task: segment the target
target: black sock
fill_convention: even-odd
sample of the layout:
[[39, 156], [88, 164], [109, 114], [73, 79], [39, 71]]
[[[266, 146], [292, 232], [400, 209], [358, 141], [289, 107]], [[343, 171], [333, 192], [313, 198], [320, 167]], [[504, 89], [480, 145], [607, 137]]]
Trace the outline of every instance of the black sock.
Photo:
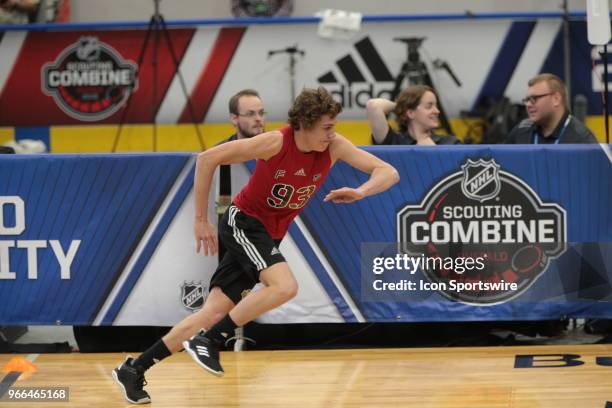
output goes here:
[[168, 349], [162, 339], [159, 339], [157, 342], [135, 359], [134, 359], [131, 366], [141, 366], [144, 370], [148, 370], [152, 366], [172, 354]]
[[213, 326], [210, 330], [206, 331], [204, 336], [208, 338], [214, 342], [219, 347], [223, 346], [227, 339], [230, 338], [234, 331], [237, 326], [228, 313], [223, 319]]

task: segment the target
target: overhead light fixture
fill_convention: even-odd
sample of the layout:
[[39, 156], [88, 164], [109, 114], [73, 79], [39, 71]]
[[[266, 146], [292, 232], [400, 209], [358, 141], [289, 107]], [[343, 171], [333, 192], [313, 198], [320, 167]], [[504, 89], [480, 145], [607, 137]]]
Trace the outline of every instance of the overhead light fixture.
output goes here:
[[339, 40], [344, 40], [349, 39], [355, 35], [360, 30], [362, 18], [362, 14], [358, 12], [353, 12], [341, 10], [325, 9], [316, 14], [321, 18], [318, 28], [318, 35], [324, 38]]

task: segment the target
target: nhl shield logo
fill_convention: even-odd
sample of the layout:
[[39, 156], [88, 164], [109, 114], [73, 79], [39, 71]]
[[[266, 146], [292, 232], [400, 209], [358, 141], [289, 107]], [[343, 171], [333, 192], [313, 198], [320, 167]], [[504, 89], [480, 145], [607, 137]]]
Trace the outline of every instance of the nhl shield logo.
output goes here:
[[463, 176], [461, 188], [466, 197], [482, 202], [496, 197], [500, 191], [501, 185], [499, 175], [499, 170], [500, 166], [492, 159], [488, 161], [481, 159], [474, 161], [469, 159], [463, 166], [462, 164]]
[[200, 309], [203, 305], [204, 301], [204, 288], [201, 282], [185, 282], [181, 287], [181, 299], [182, 303], [187, 309], [192, 310], [196, 310]]

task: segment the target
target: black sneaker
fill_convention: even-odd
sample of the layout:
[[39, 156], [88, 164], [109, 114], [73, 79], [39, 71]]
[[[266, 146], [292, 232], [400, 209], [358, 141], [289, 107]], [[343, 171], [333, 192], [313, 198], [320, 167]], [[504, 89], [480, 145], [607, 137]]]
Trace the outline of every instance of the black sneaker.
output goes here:
[[147, 383], [144, 376], [144, 370], [140, 369], [140, 367], [132, 367], [133, 358], [129, 355], [124, 362], [112, 371], [112, 375], [115, 381], [122, 387], [125, 399], [133, 404], [145, 404], [151, 402], [150, 396], [143, 388]]
[[224, 371], [219, 361], [219, 352], [218, 348], [211, 340], [204, 336], [202, 331], [183, 343], [185, 349], [197, 364], [216, 376], [224, 376]]

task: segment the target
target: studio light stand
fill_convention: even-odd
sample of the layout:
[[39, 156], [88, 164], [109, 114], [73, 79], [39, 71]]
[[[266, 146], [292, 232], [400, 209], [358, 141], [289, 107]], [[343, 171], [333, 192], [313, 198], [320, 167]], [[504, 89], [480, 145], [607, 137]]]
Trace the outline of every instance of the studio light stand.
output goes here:
[[604, 84], [603, 105], [603, 113], [605, 117], [605, 129], [606, 143], [609, 144], [609, 94], [608, 63], [608, 55], [607, 46], [612, 37], [612, 31], [609, 13], [609, 5], [608, 0], [587, 0], [587, 28], [588, 42], [593, 45], [603, 46], [603, 52], [599, 52], [604, 64], [604, 75], [602, 79]]
[[298, 49], [298, 45], [296, 44], [292, 46], [282, 49], [276, 50], [272, 50], [268, 51], [268, 58], [277, 54], [289, 54], [289, 65], [288, 69], [289, 73], [290, 88], [291, 94], [291, 99], [290, 103], [294, 102], [296, 95], [296, 74], [295, 70], [297, 58], [296, 55], [304, 56], [306, 51]]
[[[177, 56], [164, 18], [160, 12], [160, 4], [161, 0], [153, 0], [154, 4], [154, 14], [151, 16], [142, 46], [140, 52], [135, 73], [134, 84], [138, 83], [137, 82], [146, 51], [148, 47], [151, 34], [154, 35], [151, 65], [153, 69], [152, 76], [152, 95], [151, 108], [154, 112], [153, 119], [153, 151], [157, 151], [157, 125], [155, 116], [158, 108], [157, 100], [158, 92], [157, 86], [158, 72], [158, 56], [162, 34], [166, 43], [174, 65], [174, 70], [173, 75], [178, 76], [179, 82], [187, 104], [189, 114], [199, 141], [201, 150], [204, 150], [204, 143], [203, 138], [195, 118], [195, 114], [190, 96], [188, 94], [184, 79], [179, 68], [180, 63]], [[113, 144], [112, 153], [116, 152], [126, 117], [130, 107], [133, 94], [133, 88], [129, 95], [122, 113]]]
[[609, 97], [608, 62], [608, 57], [607, 44], [603, 44], [603, 52], [599, 52], [602, 58], [604, 66], [604, 77], [603, 75], [604, 89], [603, 101], [604, 107], [603, 111], [605, 118], [605, 126], [606, 144], [610, 144], [609, 137]]

